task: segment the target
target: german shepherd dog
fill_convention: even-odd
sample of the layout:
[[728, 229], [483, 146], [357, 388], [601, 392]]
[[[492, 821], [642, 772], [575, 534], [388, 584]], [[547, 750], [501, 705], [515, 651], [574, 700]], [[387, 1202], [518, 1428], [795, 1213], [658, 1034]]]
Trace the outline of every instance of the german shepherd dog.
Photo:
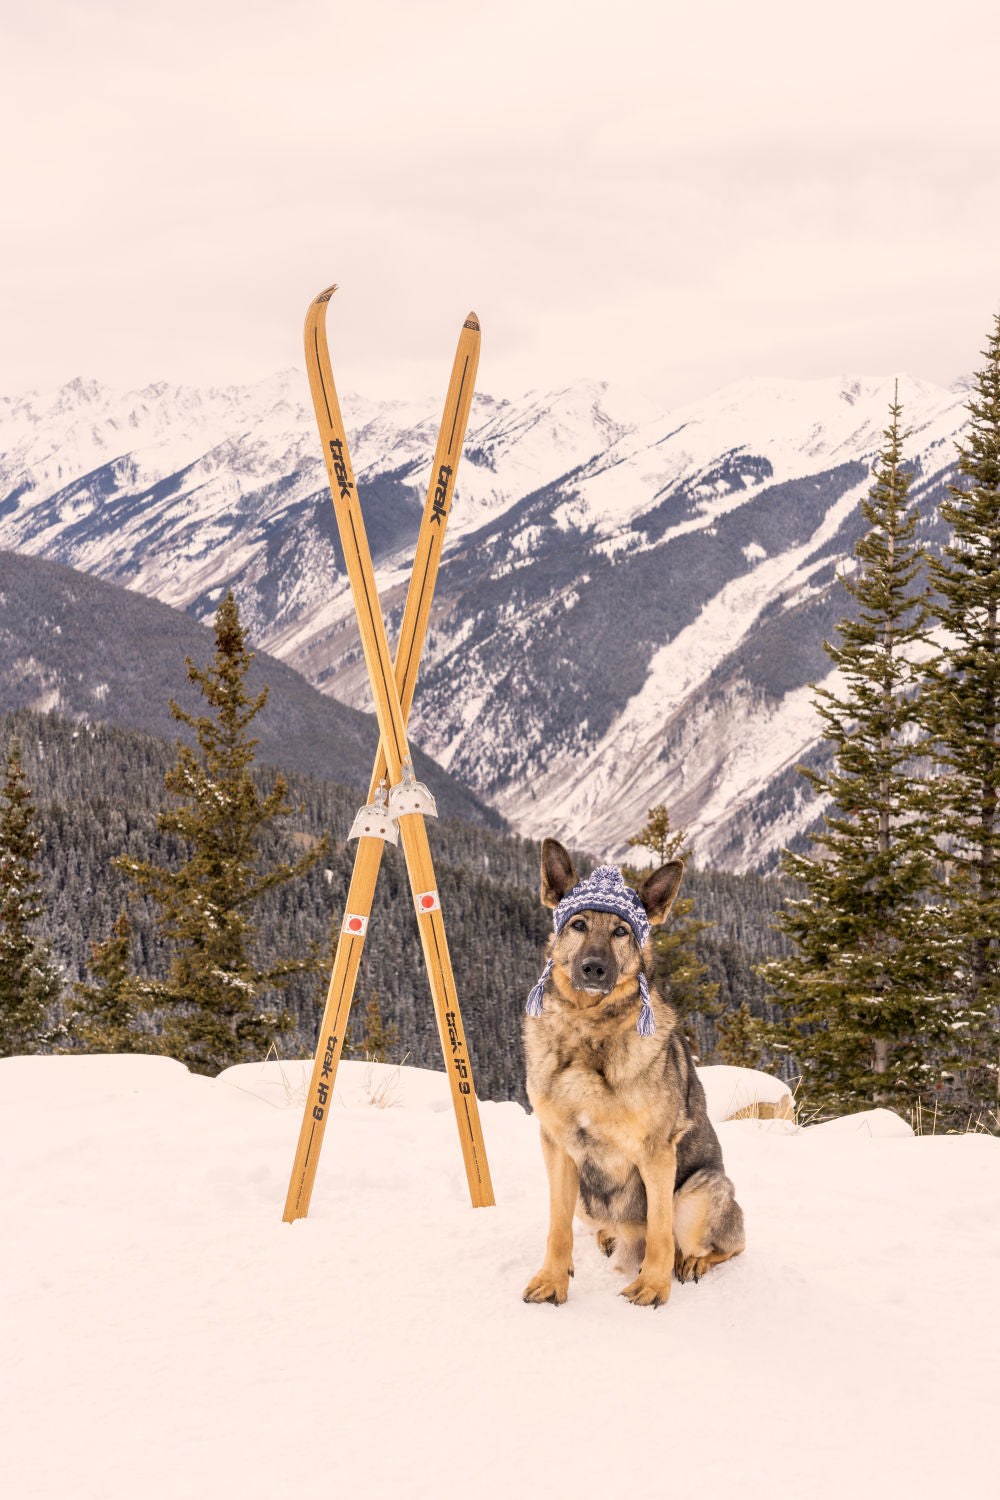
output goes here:
[[[630, 925], [614, 912], [581, 909], [551, 939], [542, 1013], [525, 1017], [527, 1094], [538, 1120], [550, 1189], [550, 1226], [543, 1266], [523, 1291], [525, 1302], [565, 1303], [572, 1269], [574, 1214], [596, 1231], [598, 1246], [610, 1257], [620, 1244], [638, 1266], [638, 1275], [620, 1293], [635, 1305], [656, 1307], [667, 1302], [674, 1274], [681, 1283], [742, 1252], [745, 1243], [742, 1211], [724, 1169], [720, 1143], [707, 1114], [705, 1093], [674, 1009], [651, 987], [648, 992], [656, 1028], [653, 1035], [639, 1035], [640, 982], [647, 960]], [[652, 927], [665, 921], [682, 880], [684, 862], [674, 859], [650, 874], [636, 892]], [[552, 909], [579, 883], [570, 858], [562, 844], [547, 838], [542, 847], [541, 900]]]

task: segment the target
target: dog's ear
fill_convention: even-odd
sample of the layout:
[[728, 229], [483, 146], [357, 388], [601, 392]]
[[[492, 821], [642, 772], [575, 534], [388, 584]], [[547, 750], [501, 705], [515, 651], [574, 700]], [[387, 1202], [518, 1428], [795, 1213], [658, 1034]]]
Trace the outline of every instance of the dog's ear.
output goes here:
[[637, 894], [645, 909], [651, 925], [655, 926], [664, 922], [672, 906], [681, 882], [685, 867], [682, 860], [673, 860], [662, 866], [649, 875], [638, 889]]
[[541, 872], [541, 899], [543, 904], [551, 908], [555, 908], [569, 889], [577, 884], [577, 876], [569, 855], [563, 846], [555, 839], [545, 838], [542, 845]]

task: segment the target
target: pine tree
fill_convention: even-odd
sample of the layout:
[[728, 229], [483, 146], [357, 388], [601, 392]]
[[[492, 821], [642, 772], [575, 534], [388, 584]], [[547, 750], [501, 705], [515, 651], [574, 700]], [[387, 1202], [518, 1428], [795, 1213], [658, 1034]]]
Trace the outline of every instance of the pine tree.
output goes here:
[[661, 803], [648, 810], [647, 822], [642, 829], [628, 838], [627, 843], [630, 848], [647, 848], [653, 856], [654, 866], [659, 866], [676, 858], [689, 861], [693, 849], [686, 843], [686, 834], [681, 830], [672, 830], [670, 816], [665, 804]]
[[912, 1107], [946, 1076], [945, 1057], [953, 1017], [944, 992], [946, 964], [926, 899], [933, 886], [933, 846], [922, 815], [926, 785], [915, 768], [926, 748], [919, 740], [916, 649], [925, 638], [926, 608], [918, 585], [924, 554], [914, 537], [918, 514], [906, 504], [911, 475], [901, 467], [905, 439], [897, 390], [882, 448], [873, 466], [874, 483], [861, 508], [870, 528], [856, 548], [859, 570], [841, 579], [856, 605], [856, 615], [839, 621], [839, 644], [823, 646], [840, 673], [844, 696], [817, 687], [815, 703], [835, 756], [832, 770], [821, 772], [798, 767], [816, 791], [833, 802], [822, 832], [811, 835], [820, 852], [815, 858], [785, 852], [783, 871], [806, 886], [808, 895], [779, 916], [778, 925], [797, 943], [797, 954], [763, 969], [784, 1010], [786, 1024], [768, 1030], [772, 1047], [790, 1049], [803, 1072], [801, 1095], [808, 1108], [837, 1112], [879, 1104]]
[[156, 1038], [142, 1027], [142, 1013], [150, 1007], [150, 986], [133, 974], [130, 958], [132, 931], [128, 911], [122, 910], [108, 939], [103, 944], [92, 943], [90, 968], [96, 982], [88, 984], [79, 983], [74, 986], [75, 1008], [67, 1022], [66, 1031], [69, 1038], [80, 1043], [89, 1052], [116, 1053], [150, 1052], [156, 1049]]
[[43, 910], [38, 888], [42, 876], [36, 867], [43, 843], [36, 827], [36, 812], [31, 791], [24, 777], [19, 740], [10, 739], [0, 809], [0, 1056], [37, 1051], [43, 1039], [46, 1015], [59, 999], [62, 984], [47, 946], [30, 932]]
[[760, 1019], [753, 1015], [748, 1004], [745, 1000], [738, 1009], [729, 1011], [717, 1024], [718, 1039], [714, 1056], [715, 1062], [759, 1070], [761, 1064], [763, 1028]]
[[1000, 1006], [1000, 642], [1000, 319], [997, 315], [968, 405], [970, 420], [965, 439], [957, 444], [962, 485], [951, 485], [939, 513], [951, 529], [951, 541], [929, 567], [935, 589], [934, 614], [946, 633], [944, 648], [930, 666], [924, 702], [941, 774], [933, 781], [933, 825], [949, 872], [946, 890], [950, 926], [961, 949], [955, 975], [958, 997], [967, 1007], [963, 1046], [968, 1107], [996, 1109]]
[[[722, 1008], [717, 1003], [719, 984], [706, 981], [707, 967], [697, 956], [696, 943], [699, 934], [713, 925], [690, 917], [694, 902], [689, 897], [679, 897], [674, 903], [668, 925], [654, 931], [652, 938], [653, 960], [651, 978], [677, 1012], [697, 1060], [702, 1060], [709, 1050], [712, 1034], [712, 1023]], [[651, 851], [656, 867], [678, 857], [689, 862], [692, 852], [683, 830], [672, 830], [669, 813], [663, 803], [649, 809], [647, 823], [626, 841], [631, 848], [645, 848]], [[637, 872], [627, 871], [630, 878]]]
[[186, 844], [189, 854], [175, 870], [124, 858], [117, 862], [159, 909], [158, 922], [171, 954], [167, 983], [149, 987], [163, 1014], [163, 1048], [196, 1071], [214, 1073], [231, 1064], [264, 1056], [279, 1035], [293, 1028], [293, 1017], [266, 993], [277, 990], [294, 975], [317, 969], [316, 955], [279, 960], [262, 969], [253, 961], [254, 929], [251, 908], [264, 893], [303, 874], [327, 851], [324, 840], [293, 864], [282, 862], [267, 871], [260, 869], [260, 838], [269, 824], [295, 810], [286, 803], [286, 782], [277, 773], [270, 791], [261, 797], [251, 774], [255, 742], [246, 730], [267, 701], [267, 688], [251, 699], [243, 683], [254, 654], [248, 651], [232, 592], [220, 604], [216, 619], [216, 650], [212, 664], [203, 670], [187, 659], [188, 678], [199, 687], [212, 713], [195, 717], [171, 702], [172, 717], [195, 732], [199, 753], [178, 740], [178, 759], [164, 779], [167, 789], [184, 803], [159, 817], [158, 828]]
[[373, 991], [366, 1007], [362, 1038], [353, 1050], [370, 1061], [379, 1062], [389, 1062], [389, 1053], [399, 1046], [398, 1030], [392, 1022], [387, 1023], [383, 1018], [378, 999], [377, 992]]

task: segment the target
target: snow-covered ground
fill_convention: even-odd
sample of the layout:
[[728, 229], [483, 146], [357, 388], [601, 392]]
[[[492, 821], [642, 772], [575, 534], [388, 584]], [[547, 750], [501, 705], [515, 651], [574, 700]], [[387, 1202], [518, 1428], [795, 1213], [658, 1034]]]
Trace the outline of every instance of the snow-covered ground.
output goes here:
[[[524, 1306], [520, 1292], [543, 1258], [548, 1196], [534, 1122], [514, 1103], [481, 1106], [498, 1206], [471, 1210], [444, 1074], [343, 1064], [308, 1221], [280, 1222], [300, 1119], [305, 1064], [250, 1065], [208, 1080], [162, 1058], [53, 1057], [0, 1060], [0, 1200], [3, 1204], [2, 1489], [13, 1500], [279, 1500], [279, 1496], [516, 1498], [635, 1495], [730, 1500], [792, 1496], [888, 1500], [996, 1493], [995, 1382], [1000, 1320], [1000, 1141], [982, 1136], [916, 1138], [887, 1111], [801, 1130], [785, 1119], [721, 1124], [725, 1157], [748, 1221], [748, 1251], [694, 1285], [676, 1286], [666, 1309], [636, 1309], [616, 1296], [623, 1278], [582, 1233], [566, 1306]], [[732, 1070], [707, 1070], [713, 1113], [722, 1116], [752, 1099], [761, 1080]]]

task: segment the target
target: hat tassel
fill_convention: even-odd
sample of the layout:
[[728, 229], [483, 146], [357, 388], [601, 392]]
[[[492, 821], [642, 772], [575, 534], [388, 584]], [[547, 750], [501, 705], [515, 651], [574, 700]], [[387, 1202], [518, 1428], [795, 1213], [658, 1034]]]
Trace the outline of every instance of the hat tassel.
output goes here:
[[654, 1034], [657, 1028], [655, 1019], [650, 1002], [650, 993], [647, 979], [644, 973], [640, 973], [639, 980], [639, 989], [641, 1000], [641, 1005], [637, 1025], [637, 1032], [643, 1036], [650, 1036]]
[[529, 994], [526, 1006], [526, 1014], [533, 1016], [541, 1016], [543, 1012], [543, 997], [547, 982], [553, 968], [553, 960], [549, 959], [538, 981]]

